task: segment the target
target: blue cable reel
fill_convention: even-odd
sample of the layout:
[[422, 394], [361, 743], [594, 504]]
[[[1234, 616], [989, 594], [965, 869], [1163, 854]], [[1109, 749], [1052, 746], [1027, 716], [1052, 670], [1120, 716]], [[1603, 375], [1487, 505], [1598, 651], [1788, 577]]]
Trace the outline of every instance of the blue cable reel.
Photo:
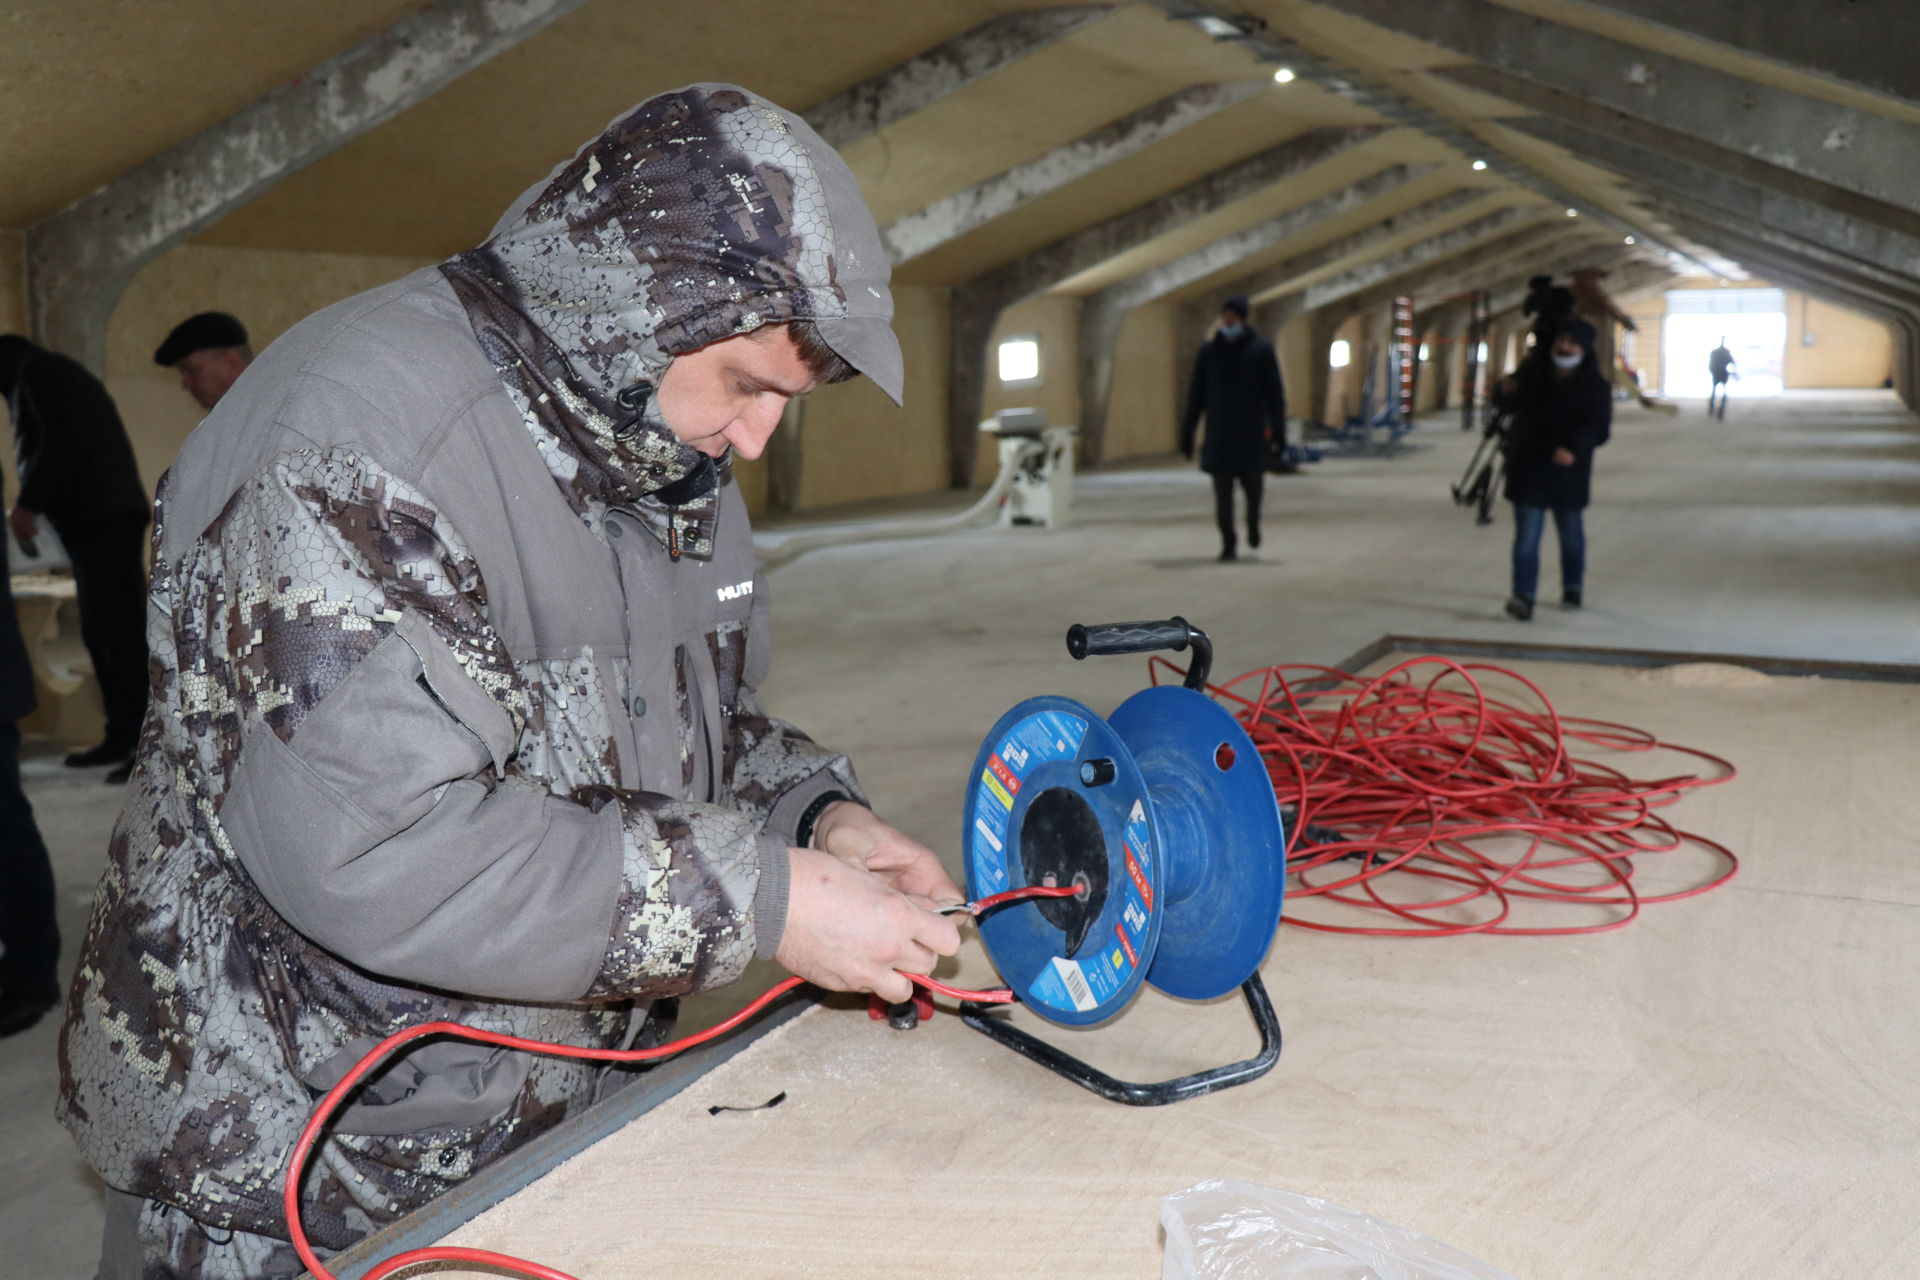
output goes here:
[[1119, 1081], [977, 1004], [962, 1005], [966, 1024], [1113, 1101], [1158, 1106], [1264, 1076], [1279, 1058], [1281, 1030], [1257, 972], [1278, 927], [1283, 906], [1286, 844], [1278, 802], [1256, 748], [1237, 720], [1203, 693], [1212, 660], [1208, 637], [1179, 617], [1167, 621], [1074, 626], [1066, 637], [1072, 657], [1192, 649], [1185, 686], [1142, 689], [1104, 719], [1076, 700], [1051, 695], [1026, 700], [1000, 718], [978, 752], [965, 803], [965, 871], [970, 900], [1034, 884], [1080, 886], [1080, 895], [1011, 905], [982, 918], [979, 929], [990, 958], [1019, 1001], [1045, 1020], [1073, 1028], [1102, 1023], [1123, 1011], [1145, 983], [1179, 999], [1208, 1000], [1241, 988], [1262, 1038], [1260, 1053], [1242, 1062], [1152, 1084]]

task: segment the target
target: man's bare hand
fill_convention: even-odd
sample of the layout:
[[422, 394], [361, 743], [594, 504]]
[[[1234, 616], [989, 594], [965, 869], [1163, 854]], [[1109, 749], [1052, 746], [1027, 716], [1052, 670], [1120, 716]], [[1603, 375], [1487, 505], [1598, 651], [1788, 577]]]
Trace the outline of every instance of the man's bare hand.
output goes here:
[[16, 540], [24, 544], [33, 540], [37, 532], [37, 520], [36, 513], [23, 507], [15, 505], [8, 515], [8, 524]]
[[1576, 456], [1571, 450], [1564, 447], [1556, 448], [1552, 458], [1553, 463], [1563, 467], [1572, 467], [1576, 461]]
[[816, 819], [812, 837], [813, 847], [826, 851], [846, 863], [873, 873], [894, 890], [934, 905], [949, 905], [964, 901], [964, 895], [932, 851], [878, 818], [870, 809], [853, 801], [836, 801], [826, 807]]
[[787, 921], [775, 958], [787, 971], [825, 988], [842, 991], [871, 992], [894, 1004], [912, 998], [912, 983], [901, 973], [927, 973], [940, 955], [955, 955], [961, 942], [955, 924], [891, 888], [878, 877], [820, 850], [789, 848], [791, 881]]

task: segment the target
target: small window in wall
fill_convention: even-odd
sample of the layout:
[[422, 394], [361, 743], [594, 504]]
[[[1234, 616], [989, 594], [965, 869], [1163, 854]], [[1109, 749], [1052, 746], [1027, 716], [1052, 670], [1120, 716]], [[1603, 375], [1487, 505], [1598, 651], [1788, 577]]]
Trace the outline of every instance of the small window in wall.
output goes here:
[[1031, 387], [1041, 384], [1040, 348], [1036, 335], [1020, 335], [1005, 339], [998, 344], [997, 354], [998, 374], [1001, 385], [1013, 387]]
[[1345, 368], [1351, 363], [1351, 344], [1347, 339], [1335, 340], [1331, 345], [1329, 355], [1329, 368]]
[[1477, 344], [1476, 351], [1476, 363], [1483, 366], [1488, 362], [1490, 353], [1488, 344], [1484, 341]]
[[1430, 345], [1424, 342], [1419, 344], [1417, 351], [1417, 361], [1422, 364], [1430, 361]]

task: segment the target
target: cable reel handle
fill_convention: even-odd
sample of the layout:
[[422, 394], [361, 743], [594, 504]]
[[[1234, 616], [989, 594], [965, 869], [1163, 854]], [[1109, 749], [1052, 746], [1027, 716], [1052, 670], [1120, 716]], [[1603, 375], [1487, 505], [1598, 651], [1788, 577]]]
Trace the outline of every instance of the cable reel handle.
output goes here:
[[1152, 652], [1164, 650], [1178, 652], [1190, 648], [1194, 651], [1184, 682], [1188, 689], [1203, 690], [1210, 674], [1212, 651], [1209, 636], [1177, 615], [1169, 620], [1074, 625], [1067, 631], [1066, 644], [1069, 653], [1076, 661], [1095, 656]]

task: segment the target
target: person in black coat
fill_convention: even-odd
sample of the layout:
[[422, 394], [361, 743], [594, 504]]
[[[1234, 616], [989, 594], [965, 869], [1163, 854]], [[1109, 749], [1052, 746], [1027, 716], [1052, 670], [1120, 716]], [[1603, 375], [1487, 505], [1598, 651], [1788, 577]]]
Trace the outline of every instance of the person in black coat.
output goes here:
[[[28, 545], [36, 535], [40, 516], [49, 521], [69, 556], [75, 581], [83, 641], [92, 660], [106, 715], [106, 737], [99, 746], [67, 756], [67, 765], [126, 764], [132, 757], [147, 703], [145, 531], [152, 507], [118, 411], [102, 383], [75, 360], [37, 346], [19, 335], [0, 335], [0, 390], [11, 412], [18, 453], [21, 489], [7, 520], [15, 536]], [[118, 770], [109, 780], [125, 781]]]
[[1562, 322], [1552, 342], [1528, 356], [1501, 394], [1513, 416], [1507, 443], [1505, 496], [1513, 503], [1516, 527], [1512, 553], [1512, 592], [1505, 610], [1522, 621], [1532, 617], [1539, 573], [1539, 548], [1547, 513], [1553, 517], [1559, 542], [1563, 606], [1579, 609], [1583, 599], [1585, 552], [1583, 512], [1589, 501], [1593, 453], [1609, 439], [1612, 407], [1611, 388], [1596, 363], [1594, 327], [1576, 318]]
[[1245, 297], [1233, 297], [1224, 304], [1216, 334], [1199, 349], [1181, 429], [1181, 452], [1192, 458], [1196, 433], [1203, 414], [1207, 428], [1199, 465], [1213, 477], [1217, 517], [1223, 545], [1220, 560], [1236, 560], [1237, 546], [1233, 518], [1233, 486], [1237, 480], [1246, 495], [1248, 544], [1255, 549], [1261, 545], [1260, 510], [1264, 474], [1270, 451], [1285, 447], [1286, 393], [1273, 345], [1248, 326], [1249, 303]]
[[6, 538], [0, 535], [0, 1037], [10, 1036], [33, 1025], [60, 997], [55, 976], [60, 938], [55, 921], [54, 885], [49, 856], [20, 779], [18, 720], [34, 710], [35, 695], [28, 655], [19, 630], [10, 587]]

